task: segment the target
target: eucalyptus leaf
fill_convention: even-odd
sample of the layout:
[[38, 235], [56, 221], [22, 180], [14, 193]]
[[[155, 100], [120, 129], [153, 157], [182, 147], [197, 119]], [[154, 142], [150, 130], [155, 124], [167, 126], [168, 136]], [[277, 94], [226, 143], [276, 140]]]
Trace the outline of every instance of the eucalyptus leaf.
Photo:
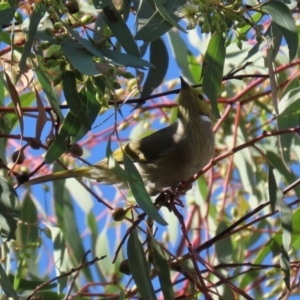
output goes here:
[[144, 251], [141, 243], [138, 237], [137, 230], [133, 229], [130, 233], [127, 246], [127, 250], [128, 260], [131, 272], [140, 294], [143, 299], [152, 300], [156, 300], [157, 299], [155, 295], [154, 289], [151, 282], [150, 276], [150, 272]]
[[48, 150], [45, 156], [45, 162], [49, 164], [54, 162], [57, 159], [65, 152], [67, 151], [67, 139], [71, 136], [76, 136], [78, 133], [81, 127], [81, 123], [80, 118], [73, 113], [74, 112], [69, 111], [62, 125], [58, 134], [53, 142], [48, 149]]
[[150, 69], [147, 75], [147, 77], [143, 85], [143, 89], [141, 93], [142, 98], [150, 95], [154, 89], [158, 87], [163, 81], [166, 75], [169, 64], [169, 58], [167, 49], [162, 39], [158, 39], [150, 43], [150, 62], [156, 67]]
[[8, 241], [15, 238], [15, 232], [17, 227], [17, 223], [21, 217], [21, 204], [17, 194], [13, 187], [9, 183], [5, 178], [0, 176], [0, 233], [3, 241]]
[[141, 208], [146, 213], [155, 221], [161, 225], [165, 226], [169, 224], [162, 218], [158, 212], [145, 188], [142, 178], [135, 166], [128, 156], [124, 153], [123, 160], [124, 158], [124, 164], [125, 170], [130, 176], [128, 179], [128, 183], [135, 199], [138, 204]]
[[284, 37], [287, 43], [289, 50], [289, 56], [291, 62], [296, 56], [299, 42], [298, 41], [298, 34], [297, 29], [294, 18], [293, 18], [289, 9], [283, 2], [279, 1], [268, 1], [262, 4], [262, 10], [268, 13], [272, 18], [272, 20], [275, 24]]
[[1, 280], [0, 281], [0, 285], [2, 289], [6, 296], [13, 299], [14, 300], [18, 300], [20, 299], [17, 294], [13, 287], [9, 278], [5, 272], [1, 264], [0, 265], [0, 276]]
[[208, 47], [204, 57], [204, 63], [202, 77], [203, 75], [203, 90], [209, 99], [211, 103], [213, 112], [216, 118], [220, 118], [220, 114], [217, 106], [218, 94], [220, 93], [222, 81], [226, 50], [225, 45], [225, 39], [222, 32], [215, 32], [210, 39]]
[[30, 22], [29, 26], [28, 37], [22, 52], [22, 56], [19, 65], [19, 73], [17, 78], [17, 82], [18, 80], [25, 70], [26, 66], [26, 61], [29, 56], [30, 55], [32, 46], [38, 26], [41, 20], [45, 14], [47, 9], [44, 3], [40, 2], [42, 3], [37, 3], [34, 7], [33, 12], [30, 18]]

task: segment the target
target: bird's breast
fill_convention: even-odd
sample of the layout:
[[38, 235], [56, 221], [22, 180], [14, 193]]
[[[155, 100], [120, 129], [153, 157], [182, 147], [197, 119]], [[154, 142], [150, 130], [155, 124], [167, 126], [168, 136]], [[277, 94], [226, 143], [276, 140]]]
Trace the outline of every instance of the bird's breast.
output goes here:
[[179, 123], [179, 130], [174, 135], [174, 145], [159, 158], [151, 163], [137, 163], [136, 165], [144, 180], [146, 188], [151, 196], [166, 188], [176, 186], [181, 182], [186, 181], [203, 168], [211, 159], [214, 153], [214, 139], [211, 122], [202, 120], [201, 127], [197, 123], [198, 128], [187, 128], [187, 130], [182, 130]]

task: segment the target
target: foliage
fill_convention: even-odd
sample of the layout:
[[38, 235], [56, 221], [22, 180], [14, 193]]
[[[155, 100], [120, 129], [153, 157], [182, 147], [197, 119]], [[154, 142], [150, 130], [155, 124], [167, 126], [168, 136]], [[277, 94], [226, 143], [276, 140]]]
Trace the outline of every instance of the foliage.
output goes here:
[[[88, 1], [66, 0], [22, 1], [2, 0], [0, 4], [1, 69], [0, 74], [0, 153], [2, 173], [0, 207], [0, 221], [2, 241], [0, 273], [3, 298], [21, 299], [128, 299], [140, 296], [144, 299], [236, 299], [284, 299], [298, 294], [299, 260], [299, 154], [299, 94], [298, 28], [294, 20], [299, 18], [299, 4], [295, 1], [268, 1], [257, 3], [253, 1], [118, 0]], [[113, 147], [130, 139], [136, 139], [175, 119], [177, 104], [166, 96], [178, 93], [177, 84], [180, 75], [196, 86], [201, 86], [212, 105], [216, 119], [214, 128], [216, 149], [213, 161], [187, 182], [181, 184], [171, 197], [174, 203], [163, 206], [164, 192], [154, 199], [162, 219], [159, 225], [146, 215], [151, 212], [146, 204], [143, 212], [136, 204], [134, 190], [140, 189], [131, 182], [132, 193], [99, 186], [96, 182], [78, 179], [68, 179], [30, 188], [21, 186], [30, 178], [93, 162], [111, 154], [110, 143]], [[133, 164], [128, 162], [129, 178], [134, 175]], [[161, 226], [166, 220], [169, 226]]]

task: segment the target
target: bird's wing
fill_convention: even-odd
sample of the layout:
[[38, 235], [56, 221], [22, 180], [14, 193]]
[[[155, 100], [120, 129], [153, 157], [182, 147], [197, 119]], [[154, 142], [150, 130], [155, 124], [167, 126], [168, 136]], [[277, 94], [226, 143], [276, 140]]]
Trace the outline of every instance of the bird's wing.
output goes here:
[[[175, 144], [174, 140], [174, 136], [177, 132], [178, 123], [176, 122], [169, 126], [159, 130], [150, 135], [143, 138], [137, 141], [126, 144], [123, 149], [126, 153], [133, 161], [146, 162], [152, 162], [160, 158], [165, 152], [170, 151]], [[113, 155], [117, 161], [118, 161], [121, 149], [118, 149]]]

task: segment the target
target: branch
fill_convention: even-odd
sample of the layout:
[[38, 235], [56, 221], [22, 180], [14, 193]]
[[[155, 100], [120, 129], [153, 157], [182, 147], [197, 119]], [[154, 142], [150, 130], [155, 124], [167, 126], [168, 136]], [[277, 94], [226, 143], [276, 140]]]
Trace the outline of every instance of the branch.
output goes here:
[[76, 268], [72, 268], [70, 271], [55, 277], [43, 283], [35, 288], [35, 290], [24, 300], [29, 300], [40, 290], [47, 285], [61, 278], [67, 277], [72, 274], [84, 268], [88, 267], [92, 265], [96, 262], [104, 259], [105, 257], [106, 259], [106, 255], [103, 256], [94, 258], [94, 259], [83, 264], [80, 264], [80, 266]]

